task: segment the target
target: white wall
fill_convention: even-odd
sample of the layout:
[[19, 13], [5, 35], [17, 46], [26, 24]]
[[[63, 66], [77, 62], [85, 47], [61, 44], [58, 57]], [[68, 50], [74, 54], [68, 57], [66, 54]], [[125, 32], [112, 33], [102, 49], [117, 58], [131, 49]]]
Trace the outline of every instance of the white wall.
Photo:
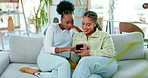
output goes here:
[[59, 20], [60, 23], [60, 18], [61, 16], [57, 13], [56, 8], [56, 6], [50, 6], [49, 11], [49, 23], [53, 23], [53, 20], [56, 16]]

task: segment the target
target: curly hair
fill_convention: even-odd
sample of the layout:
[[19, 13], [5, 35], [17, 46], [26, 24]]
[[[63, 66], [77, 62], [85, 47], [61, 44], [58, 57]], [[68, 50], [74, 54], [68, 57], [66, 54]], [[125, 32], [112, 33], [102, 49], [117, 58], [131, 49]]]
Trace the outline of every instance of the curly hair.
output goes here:
[[74, 6], [71, 2], [67, 1], [62, 1], [57, 5], [57, 9], [56, 10], [58, 14], [62, 15], [64, 11], [70, 11], [71, 15], [73, 13], [75, 8], [74, 7]]

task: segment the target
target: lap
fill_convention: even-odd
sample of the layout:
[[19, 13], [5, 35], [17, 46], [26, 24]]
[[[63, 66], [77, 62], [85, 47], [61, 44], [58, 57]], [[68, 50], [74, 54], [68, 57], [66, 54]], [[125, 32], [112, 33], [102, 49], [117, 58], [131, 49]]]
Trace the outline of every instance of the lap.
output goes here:
[[88, 77], [91, 78], [103, 78], [103, 77], [97, 74], [92, 74]]
[[42, 53], [38, 56], [37, 63], [40, 69], [44, 71], [48, 71], [52, 70], [60, 65], [65, 63], [69, 63], [66, 58], [64, 58], [60, 56], [50, 54], [44, 53]]
[[101, 64], [106, 65], [118, 62], [113, 58], [111, 58], [99, 56], [85, 56], [87, 57], [82, 57], [80, 60], [80, 62], [83, 61], [93, 64], [99, 64], [97, 63]]
[[109, 76], [116, 72], [117, 68], [117, 61], [113, 58], [104, 57], [100, 56], [89, 56], [85, 57], [82, 57], [80, 61], [78, 62], [81, 63], [87, 63], [89, 68], [90, 68], [91, 73], [96, 74], [97, 74], [104, 77], [105, 76]]

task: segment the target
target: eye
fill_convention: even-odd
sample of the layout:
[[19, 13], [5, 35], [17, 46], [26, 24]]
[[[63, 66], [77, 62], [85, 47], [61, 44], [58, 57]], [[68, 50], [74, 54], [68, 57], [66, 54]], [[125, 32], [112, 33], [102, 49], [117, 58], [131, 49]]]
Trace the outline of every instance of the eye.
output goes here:
[[66, 24], [69, 24], [68, 20], [67, 22], [66, 20]]
[[86, 23], [82, 22], [82, 26], [83, 25]]
[[90, 26], [92, 25], [89, 23], [85, 25]]
[[73, 21], [69, 21], [69, 24], [73, 25]]

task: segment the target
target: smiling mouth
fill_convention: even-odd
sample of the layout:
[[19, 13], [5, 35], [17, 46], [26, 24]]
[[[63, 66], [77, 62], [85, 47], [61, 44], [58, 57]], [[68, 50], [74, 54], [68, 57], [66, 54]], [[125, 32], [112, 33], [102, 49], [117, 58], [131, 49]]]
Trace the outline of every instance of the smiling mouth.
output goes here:
[[85, 32], [87, 32], [87, 30], [82, 30]]

